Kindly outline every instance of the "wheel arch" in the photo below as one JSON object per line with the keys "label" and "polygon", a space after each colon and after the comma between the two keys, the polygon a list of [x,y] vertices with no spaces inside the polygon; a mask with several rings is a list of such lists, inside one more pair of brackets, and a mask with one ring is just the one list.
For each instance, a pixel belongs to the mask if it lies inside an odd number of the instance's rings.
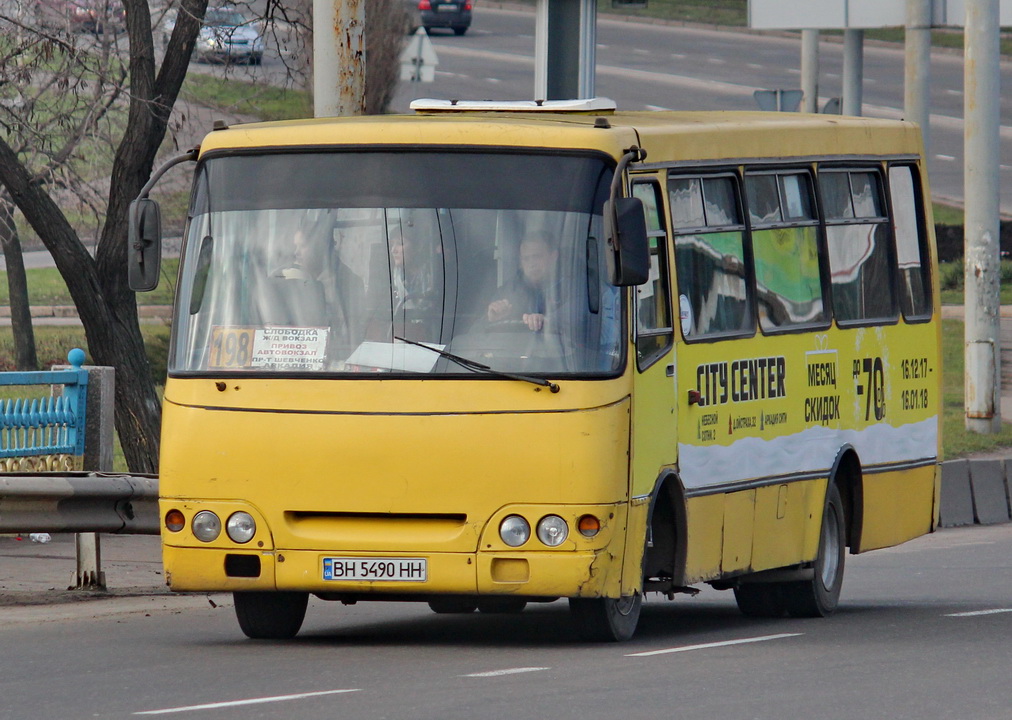
{"label": "wheel arch", "polygon": [[643,579],[649,578],[660,566],[670,570],[672,585],[684,585],[684,580],[687,552],[687,535],[686,496],[684,486],[677,472],[672,469],[666,469],[658,475],[650,496],[647,524],[647,547],[644,553],[643,568]]}
{"label": "wheel arch", "polygon": [[836,457],[829,476],[829,482],[837,484],[843,502],[846,528],[846,541],[851,553],[856,554],[860,552],[860,539],[862,534],[863,520],[863,473],[859,457],[854,447],[848,444],[842,447]]}

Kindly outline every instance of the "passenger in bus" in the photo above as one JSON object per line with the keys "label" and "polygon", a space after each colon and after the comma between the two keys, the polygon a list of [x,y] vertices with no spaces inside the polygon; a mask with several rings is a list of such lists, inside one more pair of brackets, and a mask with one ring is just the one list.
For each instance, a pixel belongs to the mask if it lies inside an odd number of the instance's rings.
{"label": "passenger in bus", "polygon": [[367,339],[388,342],[395,336],[415,340],[432,340],[432,326],[436,326],[435,313],[442,308],[436,298],[440,295],[442,283],[433,270],[433,262],[424,251],[424,245],[413,233],[410,223],[389,228],[387,240],[387,251],[375,259],[380,264],[374,264],[371,276],[367,331]]}
{"label": "passenger in bus", "polygon": [[283,282],[277,286],[276,309],[269,321],[273,324],[290,325],[302,327],[324,327],[329,329],[328,350],[328,365],[343,361],[361,340],[360,314],[356,310],[361,306],[364,295],[364,285],[362,279],[340,259],[334,240],[334,232],[328,224],[322,227],[306,224],[298,228],[292,236],[292,260],[290,265],[275,272],[272,277]]}
{"label": "passenger in bus", "polygon": [[499,289],[495,298],[488,304],[487,319],[489,324],[523,323],[530,331],[539,332],[545,328],[546,322],[551,322],[553,313],[559,310],[561,293],[557,290],[557,275],[558,252],[553,238],[546,233],[536,233],[523,238],[520,247],[520,268],[516,277]]}

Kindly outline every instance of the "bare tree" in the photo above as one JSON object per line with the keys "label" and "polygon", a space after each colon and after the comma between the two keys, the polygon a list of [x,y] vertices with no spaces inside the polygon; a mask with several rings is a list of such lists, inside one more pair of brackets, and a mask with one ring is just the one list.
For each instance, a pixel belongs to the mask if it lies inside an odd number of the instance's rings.
{"label": "bare tree", "polygon": [[[116,368],[116,426],[129,468],[136,472],[154,472],[157,468],[160,410],[138,322],[135,296],[126,285],[126,214],[128,205],[150,175],[156,152],[165,136],[169,116],[183,82],[207,0],[180,0],[180,17],[173,30],[161,66],[156,66],[151,17],[147,0],[125,0],[125,54],[119,47],[124,41],[113,30],[114,20],[102,26],[101,37],[72,34],[67,29],[40,27],[39,18],[26,19],[23,14],[0,18],[7,30],[4,41],[17,45],[0,68],[0,86],[19,102],[5,103],[2,121],[6,137],[0,138],[0,182],[55,260],[81,317],[93,362]],[[107,119],[104,129],[117,135],[108,195],[94,259],[57,201],[67,179],[79,171],[83,140],[103,128],[102,119]],[[109,111],[120,101],[128,103],[125,123],[119,128]],[[114,0],[106,0],[102,8],[106,13],[115,12]],[[7,141],[15,136],[23,140],[20,147]]]}
{"label": "bare tree", "polygon": [[408,20],[402,0],[370,0],[366,6],[366,67],[365,76],[366,112],[370,114],[385,114],[396,91],[400,70],[400,53],[405,43]]}
{"label": "bare tree", "polygon": [[7,276],[12,328],[15,348],[15,369],[29,371],[38,370],[38,362],[28,299],[27,283],[22,250],[13,213],[13,205],[4,193],[0,198],[0,244],[6,260]]}
{"label": "bare tree", "polygon": [[[166,5],[150,5],[148,0],[97,0],[101,19],[86,34],[50,18],[25,13],[25,0],[0,7],[0,141],[0,184],[53,257],[75,303],[85,331],[92,362],[116,368],[116,426],[128,466],[134,472],[157,471],[161,411],[138,323],[136,297],[126,284],[128,206],[150,176],[197,41],[208,0],[171,0],[175,20],[159,64],[155,38],[161,36]],[[374,63],[367,77],[371,111],[383,111],[392,97],[405,25],[399,0],[373,0],[366,49]],[[258,22],[280,52],[292,79],[305,67],[308,11],[305,0],[270,0]],[[77,215],[72,223],[66,211],[71,205],[94,217],[95,256],[87,248],[91,238]],[[95,165],[112,168],[96,180]],[[126,13],[120,21],[120,1]]]}

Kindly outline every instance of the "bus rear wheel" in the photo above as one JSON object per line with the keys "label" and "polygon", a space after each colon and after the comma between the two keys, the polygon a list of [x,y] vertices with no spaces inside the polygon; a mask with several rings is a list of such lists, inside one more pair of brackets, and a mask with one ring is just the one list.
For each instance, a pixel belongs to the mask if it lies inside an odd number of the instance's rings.
{"label": "bus rear wheel", "polygon": [[784,598],[779,583],[751,583],[734,587],[734,594],[737,605],[742,614],[748,617],[765,618],[775,618],[782,617],[786,611]]}
{"label": "bus rear wheel", "polygon": [[578,634],[584,640],[594,642],[617,642],[629,640],[633,637],[638,623],[642,605],[642,595],[638,593],[634,595],[620,598],[570,598],[569,602],[571,614],[576,624]]}
{"label": "bus rear wheel", "polygon": [[253,639],[290,639],[297,634],[304,620],[308,602],[308,593],[296,592],[233,592],[235,611],[240,627],[246,636]]}
{"label": "bus rear wheel", "polygon": [[783,583],[781,588],[787,612],[794,617],[826,617],[835,611],[838,605],[844,574],[846,543],[846,526],[842,500],[835,482],[828,487],[820,534],[818,554],[815,562],[812,580]]}

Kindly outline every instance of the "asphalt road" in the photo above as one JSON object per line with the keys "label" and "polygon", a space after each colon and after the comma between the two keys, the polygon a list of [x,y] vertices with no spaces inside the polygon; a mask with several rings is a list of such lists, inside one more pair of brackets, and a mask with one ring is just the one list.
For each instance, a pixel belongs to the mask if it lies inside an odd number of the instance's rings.
{"label": "asphalt road", "polygon": [[[598,19],[596,91],[626,109],[758,110],[753,94],[756,89],[791,89],[800,87],[800,36],[717,31],[695,27],[682,27],[616,21],[602,17]],[[532,98],[534,59],[534,13],[482,8],[466,37],[437,33],[430,36],[439,59],[434,83],[402,83],[394,101],[393,110],[406,113],[410,100],[418,97],[519,100]],[[930,91],[932,116],[929,173],[934,197],[960,205],[963,195],[963,60],[960,53],[936,51],[932,58]],[[903,47],[865,43],[863,107],[866,116],[900,119],[903,114]],[[1002,213],[1012,216],[1012,94],[1001,98],[1000,196]],[[827,38],[820,44],[820,107],[829,98],[842,94],[842,45]],[[1012,63],[1001,63],[1002,86],[1012,88]]]}
{"label": "asphalt road", "polygon": [[699,597],[647,602],[637,637],[627,644],[588,645],[576,641],[565,603],[535,606],[518,616],[436,616],[423,605],[367,603],[349,607],[313,600],[302,634],[290,642],[251,642],[241,636],[226,595],[183,597],[143,607],[130,599],[79,604],[75,619],[67,619],[64,607],[35,608],[35,617],[5,625],[0,607],[0,719],[161,717],[230,718],[411,718],[424,719],[549,718],[556,720],[615,717],[801,718],[836,720],[847,717],[928,720],[936,718],[1002,718],[1012,716],[1012,643],[1012,525],[944,530],[897,548],[849,557],[840,612],[825,620],[753,620],[739,615],[730,593],[705,589]]}

